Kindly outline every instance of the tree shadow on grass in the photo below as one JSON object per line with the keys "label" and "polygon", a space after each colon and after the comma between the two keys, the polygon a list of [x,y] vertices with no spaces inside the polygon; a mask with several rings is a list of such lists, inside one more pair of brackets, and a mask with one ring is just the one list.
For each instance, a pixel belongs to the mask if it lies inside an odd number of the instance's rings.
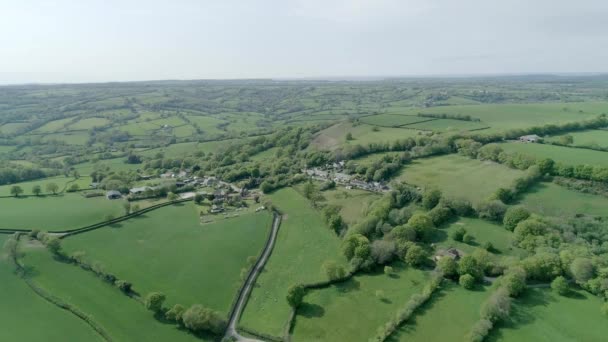
{"label": "tree shadow on grass", "polygon": [[118,223],[113,223],[109,225],[109,227],[119,229],[117,228],[122,228],[123,226],[122,224],[117,222]]}
{"label": "tree shadow on grass", "polygon": [[359,290],[361,285],[359,281],[354,278],[351,279],[345,282],[339,283],[334,285],[337,289],[339,292],[346,293]]}
{"label": "tree shadow on grass", "polygon": [[316,318],[323,317],[325,313],[325,309],[321,306],[317,304],[305,303],[301,304],[298,308],[298,310],[297,314],[304,317],[309,318]]}

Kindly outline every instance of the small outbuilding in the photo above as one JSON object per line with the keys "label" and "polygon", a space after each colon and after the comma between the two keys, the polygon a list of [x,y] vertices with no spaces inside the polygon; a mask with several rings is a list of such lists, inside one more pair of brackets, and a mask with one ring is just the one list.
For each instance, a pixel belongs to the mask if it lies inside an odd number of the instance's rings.
{"label": "small outbuilding", "polygon": [[446,257],[450,258],[454,260],[458,260],[463,256],[462,252],[455,248],[450,248],[446,250],[441,250],[437,252],[435,256],[432,258],[436,261],[438,261],[443,258]]}
{"label": "small outbuilding", "polygon": [[541,141],[541,137],[537,135],[525,135],[523,136],[522,136],[518,139],[522,142],[530,142],[534,143],[539,141],[540,139]]}
{"label": "small outbuilding", "polygon": [[106,198],[110,200],[119,199],[123,196],[122,195],[119,191],[113,190],[111,190],[106,192]]}

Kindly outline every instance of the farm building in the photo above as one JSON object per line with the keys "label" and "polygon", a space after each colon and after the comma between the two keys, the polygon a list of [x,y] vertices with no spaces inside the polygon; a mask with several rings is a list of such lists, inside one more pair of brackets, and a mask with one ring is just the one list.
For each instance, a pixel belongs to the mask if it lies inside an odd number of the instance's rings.
{"label": "farm building", "polygon": [[130,194],[134,195],[138,195],[143,193],[147,191],[148,189],[152,189],[150,187],[146,186],[142,187],[139,187],[133,188],[129,190]]}
{"label": "farm building", "polygon": [[542,139],[541,138],[541,137],[537,135],[524,135],[519,138],[520,141],[525,142],[537,142]]}
{"label": "farm building", "polygon": [[438,251],[434,258],[435,261],[439,261],[441,259],[445,257],[448,257],[454,260],[457,260],[461,258],[463,254],[462,252],[455,248],[450,248],[446,250],[442,250]]}
{"label": "farm building", "polygon": [[111,190],[106,193],[106,198],[110,200],[116,199],[120,199],[122,196],[120,192],[113,190]]}

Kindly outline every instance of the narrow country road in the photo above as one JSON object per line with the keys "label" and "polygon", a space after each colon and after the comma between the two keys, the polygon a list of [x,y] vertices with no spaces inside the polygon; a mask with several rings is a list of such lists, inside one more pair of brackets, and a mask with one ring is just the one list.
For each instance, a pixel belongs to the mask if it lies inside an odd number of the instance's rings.
{"label": "narrow country road", "polygon": [[275,243],[281,221],[281,217],[278,213],[274,213],[271,231],[261,256],[256,263],[250,272],[243,286],[239,292],[237,302],[230,315],[225,335],[225,339],[233,337],[239,341],[250,342],[260,342],[260,340],[245,337],[240,335],[237,331],[236,327],[257,278],[269,258]]}

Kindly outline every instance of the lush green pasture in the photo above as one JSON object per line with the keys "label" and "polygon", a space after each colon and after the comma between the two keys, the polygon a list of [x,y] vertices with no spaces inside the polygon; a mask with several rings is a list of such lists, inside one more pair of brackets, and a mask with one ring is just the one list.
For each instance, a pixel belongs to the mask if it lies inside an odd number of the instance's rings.
{"label": "lush green pasture", "polygon": [[73,119],[74,118],[71,117],[67,118],[51,121],[47,123],[33,131],[31,132],[38,133],[50,133],[59,131],[64,130],[65,126],[70,123]]}
{"label": "lush green pasture", "polygon": [[[151,312],[147,310],[141,303],[122,294],[119,289],[108,284],[90,272],[85,271],[76,266],[54,260],[46,249],[39,247],[33,247],[24,250],[25,254],[23,261],[26,267],[31,268],[30,277],[36,284],[52,294],[73,305],[90,316],[106,330],[115,341],[197,341],[195,337],[178,329],[175,325],[162,323],[156,320]],[[63,330],[64,334],[68,333],[69,328]],[[67,338],[57,338],[58,342]]]}
{"label": "lush green pasture", "polygon": [[246,265],[248,257],[259,255],[271,226],[271,215],[266,211],[218,221],[212,224],[200,225],[197,209],[191,202],[162,208],[119,224],[68,238],[64,240],[64,246],[69,252],[82,251],[86,253],[85,259],[91,262],[101,262],[108,271],[132,283],[134,290],[144,295],[152,291],[161,291],[167,295],[167,303],[172,304],[178,303],[188,306],[197,302],[227,314],[233,299],[241,283],[240,272]]}
{"label": "lush green pasture", "polygon": [[[588,130],[586,131],[567,133],[573,137],[573,146],[595,146],[599,147],[608,148],[608,130]],[[561,136],[556,136],[545,139],[551,141],[559,141]]]}
{"label": "lush green pasture", "polygon": [[216,127],[219,125],[227,122],[224,120],[214,118],[216,117],[192,115],[187,117],[193,124],[195,124],[207,134],[220,134],[224,132]]}
{"label": "lush green pasture", "polygon": [[44,136],[43,141],[48,141],[52,140],[57,141],[64,142],[69,145],[85,145],[89,137],[88,133],[80,131],[81,132],[72,132],[60,133],[48,134]]}
{"label": "lush green pasture", "polygon": [[416,312],[412,319],[402,326],[388,341],[463,341],[465,336],[469,331],[471,327],[479,318],[479,310],[482,303],[489,295],[491,291],[482,289],[481,287],[473,291],[467,290],[450,281],[444,281],[442,289],[434,294],[433,298]]}
{"label": "lush green pasture", "polygon": [[279,233],[273,252],[264,270],[260,275],[253,290],[241,320],[240,324],[252,329],[277,336],[281,336],[287,319],[290,312],[290,308],[285,299],[289,287],[294,284],[318,281],[326,278],[321,271],[321,264],[330,259],[341,263],[345,262],[339,251],[340,239],[324,223],[318,212],[311,207],[307,200],[290,187],[276,192],[270,196],[271,200],[284,214]]}
{"label": "lush green pasture", "polygon": [[186,137],[191,136],[196,133],[196,131],[194,127],[188,124],[189,125],[184,125],[177,127],[174,128],[172,132],[177,137]]}
{"label": "lush green pasture", "polygon": [[393,127],[411,124],[424,121],[433,120],[428,118],[416,116],[409,115],[387,114],[380,114],[378,115],[367,116],[360,119],[361,122],[372,125]]}
{"label": "lush green pasture", "polygon": [[0,128],[0,133],[5,134],[10,134],[15,132],[19,129],[29,124],[27,123],[6,123],[8,124],[1,125]]}
{"label": "lush green pasture", "polygon": [[[18,183],[9,185],[4,185],[0,186],[0,196],[11,196],[10,190],[13,185],[18,185],[24,190],[23,195],[32,195],[32,188],[36,185],[41,186],[42,194],[46,194],[50,193],[46,189],[46,185],[49,183],[56,183],[61,191],[64,188],[66,184],[70,184],[76,180],[72,177],[56,176],[58,177],[51,177],[33,181],[23,182]],[[77,181],[81,187],[81,182],[87,182],[87,188],[91,177],[86,176]]]}
{"label": "lush green pasture", "polygon": [[[2,288],[0,292],[0,319],[4,328],[0,330],[0,340],[5,341],[102,341],[101,337],[84,322],[68,312],[48,302],[33,292],[23,280],[14,273],[14,266],[8,262],[7,257],[0,248],[0,283]],[[4,245],[9,236],[0,234],[0,247]]]}
{"label": "lush green pasture", "polygon": [[[351,123],[343,122],[332,126],[320,132],[315,138],[311,144],[313,148],[320,149],[334,149],[349,144],[366,144],[373,143],[388,142],[409,137],[414,137],[420,134],[419,131],[400,128],[378,127],[362,124],[354,126]],[[346,133],[351,133],[353,137],[353,141],[346,141]]]}
{"label": "lush green pasture", "polygon": [[[419,270],[398,265],[394,276],[388,276],[381,272],[357,276],[347,282],[335,285],[325,289],[311,291],[305,298],[302,306],[298,309],[293,334],[293,341],[367,341],[374,336],[376,329],[388,321],[409,299],[414,294],[420,292],[427,280],[427,274]],[[376,291],[381,291],[382,297],[376,295]]]}
{"label": "lush green pasture", "polygon": [[123,200],[108,200],[104,197],[85,198],[77,193],[67,193],[55,196],[51,195],[38,197],[6,198],[0,199],[0,205],[2,209],[2,219],[0,223],[0,228],[54,230],[72,229],[104,221],[109,214],[115,217],[125,214],[122,206]]}
{"label": "lush green pasture", "polygon": [[80,120],[75,123],[70,125],[67,129],[74,130],[83,130],[90,129],[94,127],[99,127],[104,126],[110,123],[110,120],[109,120],[105,118],[91,117],[93,118],[87,118]]}
{"label": "lush green pasture", "polygon": [[562,217],[560,216],[574,216],[577,214],[582,214],[604,216],[608,216],[608,198],[598,195],[584,193],[566,188],[553,183],[540,183],[526,193],[520,203],[533,211],[543,215]]}
{"label": "lush green pasture", "polygon": [[498,188],[511,186],[513,180],[523,175],[522,171],[514,170],[502,165],[491,162],[484,162],[453,154],[449,155],[415,160],[406,165],[398,177],[398,180],[419,186],[440,189],[447,197],[467,199],[473,203],[478,203],[485,200],[493,194]]}
{"label": "lush green pasture", "polygon": [[480,120],[492,128],[482,131],[491,133],[514,129],[524,128],[533,126],[578,121],[591,118],[608,111],[608,102],[578,102],[576,103],[548,103],[526,104],[494,104],[451,106],[445,106],[430,108],[418,109],[420,108],[412,109],[412,113],[416,112],[438,114],[450,114],[469,115]]}
{"label": "lush green pasture", "polygon": [[[490,242],[493,246],[495,251],[498,255],[519,255],[523,253],[522,249],[512,246],[513,234],[501,225],[495,224],[484,220],[472,218],[466,218],[462,217],[455,222],[450,224],[448,227],[437,230],[435,241],[437,246],[441,248],[449,248],[453,247],[466,253],[471,253],[477,248],[486,242]],[[473,244],[467,244],[452,240],[450,236],[453,231],[460,227],[465,228],[468,234],[473,235],[475,239]]]}
{"label": "lush green pasture", "polygon": [[141,164],[130,164],[126,163],[126,158],[122,157],[110,159],[100,160],[94,162],[88,162],[74,165],[74,169],[75,169],[82,175],[89,175],[98,167],[108,167],[114,171],[121,171],[136,170],[141,168],[144,166]]}
{"label": "lush green pasture", "polygon": [[365,213],[365,209],[374,201],[382,197],[380,194],[372,192],[356,189],[348,190],[342,187],[339,187],[334,190],[325,191],[321,194],[326,198],[328,204],[335,204],[340,206],[341,208],[340,214],[347,223],[351,224],[356,222],[363,218]]}
{"label": "lush green pasture", "polygon": [[532,143],[510,142],[499,144],[506,152],[517,152],[535,157],[539,159],[550,158],[557,162],[558,162],[568,165],[574,165],[585,164],[599,166],[608,167],[608,152],[598,151],[586,149],[574,148],[545,144]]}
{"label": "lush green pasture", "polygon": [[407,128],[411,128],[428,131],[442,132],[455,131],[467,131],[483,129],[489,126],[482,122],[465,121],[461,120],[445,119],[439,119],[437,120],[433,120],[412,124],[407,126]]}
{"label": "lush green pasture", "polygon": [[497,325],[487,339],[489,341],[544,341],[548,342],[575,341],[605,341],[608,334],[607,318],[601,311],[602,300],[583,291],[574,291],[567,297],[557,295],[549,289],[534,288],[526,291],[521,298],[516,299],[512,308],[510,318],[507,323]]}

